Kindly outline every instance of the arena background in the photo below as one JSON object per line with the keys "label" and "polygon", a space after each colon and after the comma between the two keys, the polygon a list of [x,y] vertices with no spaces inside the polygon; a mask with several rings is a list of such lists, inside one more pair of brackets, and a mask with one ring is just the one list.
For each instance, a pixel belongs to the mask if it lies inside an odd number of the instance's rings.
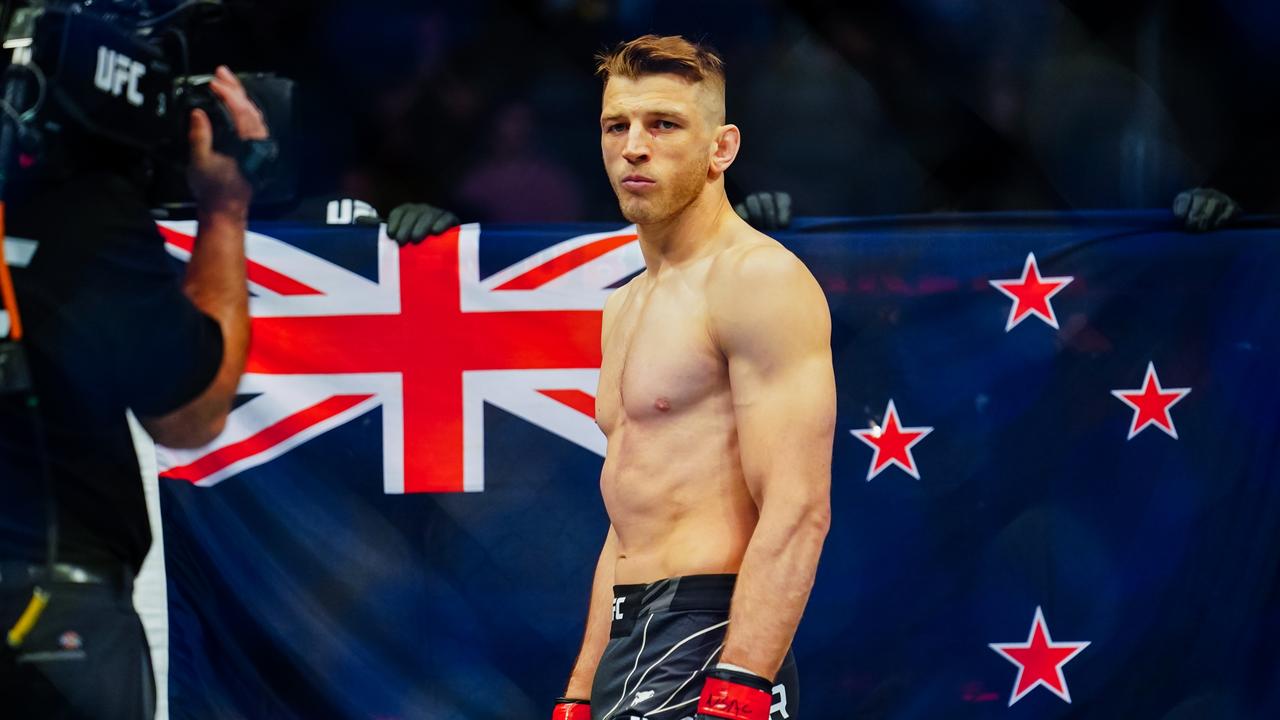
{"label": "arena background", "polygon": [[[481,225],[401,256],[371,228],[328,228],[303,220],[255,223],[251,260],[311,286],[335,316],[367,316],[395,269],[401,292],[474,278],[478,287],[537,268],[566,241],[626,233],[600,168],[591,54],[606,44],[649,31],[706,39],[728,58],[730,117],[745,133],[730,192],[789,191],[803,220],[779,237],[815,268],[833,306],[840,405],[833,494],[836,517],[810,610],[797,638],[806,718],[1264,718],[1280,713],[1277,478],[1275,233],[1266,214],[1275,210],[1277,9],[1269,3],[962,3],[924,0],[840,8],[817,3],[718,2],[228,3],[228,22],[195,48],[202,62],[286,73],[300,81],[303,196],[363,198],[385,213],[401,201],[431,201]],[[307,400],[354,402],[274,456],[265,452],[200,487],[181,477],[193,458],[160,460],[158,544],[138,593],[157,658],[164,715],[175,718],[501,718],[543,716],[572,659],[604,513],[594,492],[599,450],[574,410],[589,375],[495,378],[481,390],[483,443],[404,440],[404,462],[439,467],[442,478],[481,457],[483,491],[427,494],[388,481],[387,387],[306,386]],[[377,369],[417,370],[460,346],[511,348],[502,368],[545,371],[506,340],[444,325],[458,304],[403,319],[410,339],[391,348],[375,335],[277,334],[273,318],[316,315],[256,289],[255,361],[237,412],[244,421],[283,395],[276,376],[353,373],[338,357],[363,342],[389,354]],[[1017,667],[989,644],[1025,642],[1038,607],[1055,641],[1090,643],[1062,667],[1071,702],[1041,686],[1011,703]],[[556,293],[484,300],[506,310],[587,310],[635,264],[625,245],[606,265],[564,279]],[[1006,331],[1011,302],[988,283],[1017,277],[1031,253],[1044,275],[1074,279],[1055,300],[1059,328],[1034,317]],[[1167,210],[1176,191],[1206,184],[1228,191],[1254,214],[1230,230],[1186,234]],[[919,480],[893,466],[868,481],[872,450],[851,433],[883,422],[891,399],[906,426],[934,428],[915,450]],[[1171,412],[1178,438],[1152,427],[1126,440],[1132,411],[1109,391],[1140,388],[1149,362],[1165,387],[1192,390]],[[570,324],[504,328],[523,344],[535,336],[577,361],[593,323],[589,313]],[[475,241],[475,268],[449,244]],[[185,225],[166,228],[177,262]],[[441,393],[461,393],[462,377],[447,377]]]}
{"label": "arena background", "polygon": [[1255,212],[1275,209],[1279,49],[1274,41],[1280,10],[1268,0],[1107,2],[910,0],[839,3],[744,0],[556,0],[455,2],[229,2],[229,22],[195,49],[207,65],[220,58],[246,69],[273,69],[301,80],[306,191],[362,197],[385,211],[400,202],[428,200],[479,221],[613,221],[618,213],[600,167],[596,142],[599,93],[591,56],[606,45],[647,32],[681,33],[713,43],[729,62],[728,115],[743,128],[744,148],[731,176],[739,191],[788,190],[800,214],[831,216],[914,212],[1167,207],[1174,191],[1203,183],[1222,188]]}

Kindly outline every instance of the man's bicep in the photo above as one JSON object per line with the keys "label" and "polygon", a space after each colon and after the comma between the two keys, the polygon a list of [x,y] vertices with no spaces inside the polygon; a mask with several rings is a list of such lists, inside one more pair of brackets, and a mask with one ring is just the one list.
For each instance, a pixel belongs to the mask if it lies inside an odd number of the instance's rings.
{"label": "man's bicep", "polygon": [[731,305],[721,326],[722,346],[727,357],[743,470],[753,494],[759,499],[768,484],[778,483],[797,493],[825,492],[829,477],[830,456],[835,412],[835,387],[830,348],[830,317],[821,289],[798,261],[767,270],[756,281],[753,293],[743,293],[743,301]]}
{"label": "man's bicep", "polygon": [[824,493],[828,484],[835,412],[835,387],[829,351],[816,351],[795,359],[785,367],[763,374],[746,362],[730,362],[739,450],[744,475],[753,495],[760,501],[765,493],[781,486],[785,492],[803,496]]}

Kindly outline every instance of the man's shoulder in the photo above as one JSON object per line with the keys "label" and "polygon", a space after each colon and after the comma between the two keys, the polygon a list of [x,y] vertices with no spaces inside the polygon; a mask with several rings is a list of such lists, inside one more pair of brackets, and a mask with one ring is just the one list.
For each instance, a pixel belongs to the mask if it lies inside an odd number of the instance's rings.
{"label": "man's shoulder", "polygon": [[712,263],[707,276],[708,293],[765,291],[776,292],[812,277],[808,269],[798,257],[783,245],[769,236],[754,231],[751,235],[744,236],[717,254]]}
{"label": "man's shoulder", "polygon": [[606,299],[606,309],[623,303],[630,293],[634,291],[635,287],[639,285],[648,274],[648,270],[642,270],[629,279],[625,283],[613,290]]}
{"label": "man's shoulder", "polygon": [[829,316],[825,297],[815,277],[796,255],[772,238],[757,233],[758,237],[751,237],[728,247],[716,259],[707,279],[706,292],[711,323],[720,342],[739,345],[789,333],[802,326],[809,327],[814,319]]}
{"label": "man's shoulder", "polygon": [[607,330],[618,310],[625,303],[626,298],[638,281],[645,274],[643,271],[609,294],[606,298],[602,315],[602,332]]}

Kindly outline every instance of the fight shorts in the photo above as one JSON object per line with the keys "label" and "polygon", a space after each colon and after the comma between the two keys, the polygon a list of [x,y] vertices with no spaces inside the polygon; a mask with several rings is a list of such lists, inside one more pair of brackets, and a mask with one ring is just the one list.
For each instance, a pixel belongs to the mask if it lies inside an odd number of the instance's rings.
{"label": "fight shorts", "polygon": [[[610,639],[598,665],[591,693],[592,720],[685,720],[694,716],[703,683],[702,672],[717,664],[727,629],[730,606],[736,575],[695,575],[660,580],[647,585],[615,585]],[[794,657],[789,651],[774,682],[770,720],[797,720],[798,681]]]}

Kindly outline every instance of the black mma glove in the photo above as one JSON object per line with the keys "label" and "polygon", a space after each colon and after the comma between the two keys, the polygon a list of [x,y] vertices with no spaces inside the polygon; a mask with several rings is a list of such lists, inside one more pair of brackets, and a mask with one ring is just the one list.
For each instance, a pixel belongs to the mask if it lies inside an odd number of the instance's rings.
{"label": "black mma glove", "polygon": [[1196,188],[1179,193],[1175,198],[1172,209],[1175,217],[1183,221],[1185,229],[1194,232],[1198,232],[1217,229],[1241,213],[1241,207],[1237,202],[1223,192],[1210,188]]}
{"label": "black mma glove", "polygon": [[758,230],[769,231],[787,228],[791,221],[791,196],[785,192],[757,192],[749,195],[741,202],[734,206],[735,212],[741,217]]}
{"label": "black mma glove", "polygon": [[429,236],[440,234],[450,228],[460,224],[459,218],[452,212],[423,203],[407,203],[398,206],[391,211],[387,223],[387,234],[401,246],[408,244],[417,244]]}

